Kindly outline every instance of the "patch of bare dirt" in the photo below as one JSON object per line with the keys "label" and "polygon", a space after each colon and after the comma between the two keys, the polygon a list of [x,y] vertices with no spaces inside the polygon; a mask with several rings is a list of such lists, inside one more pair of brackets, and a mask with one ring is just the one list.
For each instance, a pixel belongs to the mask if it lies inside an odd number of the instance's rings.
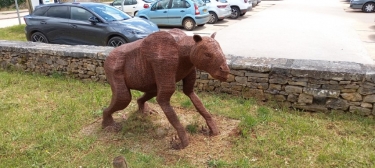
{"label": "patch of bare dirt", "polygon": [[[130,119],[131,115],[140,115],[139,118],[145,117],[149,117],[147,121],[140,120],[135,122],[146,122],[142,124],[149,124],[153,125],[153,129],[145,129],[145,132],[135,138],[127,138],[128,135],[134,137],[131,130],[128,132],[121,131],[117,133],[106,132],[101,129],[101,118],[100,118],[83,128],[80,133],[81,136],[98,136],[98,140],[110,141],[122,136],[120,141],[124,141],[122,144],[132,150],[147,153],[156,153],[166,161],[165,165],[170,165],[174,164],[181,159],[187,160],[198,167],[207,167],[207,162],[211,160],[225,160],[230,161],[232,156],[230,137],[234,136],[233,132],[236,131],[239,121],[219,116],[213,116],[220,130],[220,134],[217,136],[211,137],[200,131],[202,126],[204,129],[208,129],[204,119],[200,115],[197,111],[176,107],[174,108],[181,122],[185,127],[190,124],[198,124],[199,128],[197,133],[189,133],[189,138],[190,142],[189,146],[181,150],[175,150],[171,148],[171,140],[178,135],[175,130],[168,121],[160,107],[156,104],[149,103],[150,107],[158,113],[147,116],[141,116],[144,114],[138,114],[135,112],[129,112],[121,111],[114,115],[115,120],[124,124],[134,124],[134,116],[131,122]],[[147,123],[148,120],[152,123]]]}

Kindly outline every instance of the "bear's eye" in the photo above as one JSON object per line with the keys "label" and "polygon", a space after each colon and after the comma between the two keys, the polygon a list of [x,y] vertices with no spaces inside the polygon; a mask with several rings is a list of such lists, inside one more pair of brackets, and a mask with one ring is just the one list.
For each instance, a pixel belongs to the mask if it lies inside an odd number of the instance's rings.
{"label": "bear's eye", "polygon": [[205,53],[205,56],[208,57],[212,57],[212,55],[208,53]]}

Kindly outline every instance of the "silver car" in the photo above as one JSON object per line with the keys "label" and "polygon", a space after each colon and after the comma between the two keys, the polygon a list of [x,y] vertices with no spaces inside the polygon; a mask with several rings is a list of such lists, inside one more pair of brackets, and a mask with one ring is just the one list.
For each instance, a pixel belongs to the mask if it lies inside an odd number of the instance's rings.
{"label": "silver car", "polygon": [[361,9],[363,12],[370,13],[375,11],[375,0],[351,0],[350,3],[350,8],[355,9]]}

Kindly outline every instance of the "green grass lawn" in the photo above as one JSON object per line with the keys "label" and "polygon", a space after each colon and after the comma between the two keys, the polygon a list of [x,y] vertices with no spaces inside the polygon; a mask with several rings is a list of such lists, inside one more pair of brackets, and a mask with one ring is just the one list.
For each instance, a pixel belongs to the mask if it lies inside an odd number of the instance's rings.
{"label": "green grass lawn", "polygon": [[[80,81],[55,74],[49,77],[33,74],[0,70],[0,139],[0,167],[111,167],[112,159],[118,156],[124,156],[127,160],[129,166],[134,168],[151,167],[320,167],[375,167],[375,123],[373,118],[359,116],[349,113],[338,113],[333,111],[329,113],[310,113],[281,108],[272,102],[264,103],[223,94],[211,93],[198,93],[208,110],[214,115],[222,134],[215,137],[209,137],[201,133],[201,126],[206,125],[197,113],[188,98],[178,90],[173,96],[171,102],[189,132],[190,144],[187,148],[179,151],[171,149],[169,143],[174,131],[168,123],[154,100],[150,101],[153,108],[160,113],[146,116],[137,113],[137,107],[134,101],[125,109],[113,115],[124,125],[122,131],[118,133],[108,133],[102,130],[100,125],[102,109],[109,104],[111,94],[110,87],[106,84]],[[0,39],[25,41],[24,32],[24,25],[0,29]],[[140,92],[132,91],[134,99],[140,96]]]}
{"label": "green grass lawn", "polygon": [[0,28],[0,40],[4,40],[19,41],[27,41],[26,38],[25,34],[25,30],[24,30],[26,25],[24,24],[20,25],[18,25],[4,28]]}
{"label": "green grass lawn", "polygon": [[[347,113],[308,113],[279,108],[273,103],[264,104],[251,100],[247,100],[223,94],[198,93],[205,105],[214,115],[219,122],[218,125],[225,125],[221,130],[222,134],[229,132],[227,137],[210,138],[198,132],[202,123],[199,114],[192,119],[198,121],[186,126],[189,133],[191,142],[188,148],[178,151],[170,149],[167,136],[159,138],[155,136],[160,129],[164,129],[167,125],[156,124],[156,119],[153,115],[145,116],[136,113],[137,107],[134,101],[127,108],[115,116],[128,115],[123,121],[123,130],[118,133],[105,133],[100,126],[102,108],[108,105],[111,94],[108,84],[85,82],[56,75],[49,77],[18,72],[11,72],[0,70],[0,111],[2,115],[0,119],[0,167],[111,167],[111,160],[117,156],[125,156],[130,167],[371,167],[375,166],[375,124],[373,118],[367,118]],[[182,121],[184,115],[196,114],[194,108],[187,98],[178,90],[171,101],[176,110],[183,111],[179,116]],[[226,126],[225,120],[235,120],[240,122],[233,129]],[[141,92],[131,92],[134,98],[140,97]],[[158,114],[158,120],[165,118],[162,114]],[[153,99],[151,106],[157,107]],[[204,148],[211,145],[211,149]]]}

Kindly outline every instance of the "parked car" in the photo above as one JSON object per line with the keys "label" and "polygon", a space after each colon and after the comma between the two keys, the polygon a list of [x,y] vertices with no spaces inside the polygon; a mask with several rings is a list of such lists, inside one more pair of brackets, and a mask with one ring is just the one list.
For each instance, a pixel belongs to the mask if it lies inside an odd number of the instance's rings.
{"label": "parked car", "polygon": [[145,37],[154,32],[159,31],[159,28],[153,22],[138,18],[133,18],[125,13],[109,5],[98,3],[64,3],[60,4],[51,4],[38,6],[31,15],[23,16],[26,24],[25,30],[27,41],[61,44],[80,45],[106,45],[115,47],[127,43],[132,42]]}
{"label": "parked car", "polygon": [[253,8],[254,7],[258,4],[258,1],[256,0],[249,0],[251,3]]}
{"label": "parked car", "polygon": [[210,16],[208,12],[206,4],[201,0],[159,0],[151,4],[151,8],[144,9],[139,11],[135,16],[149,20],[153,22],[159,26],[183,26],[187,30],[193,30],[197,25],[202,26],[206,24],[209,20]]}
{"label": "parked car", "polygon": [[[110,5],[115,7],[121,10],[121,9],[126,13],[131,16],[135,16],[138,11],[147,8],[149,8],[150,5],[153,0],[114,0]],[[122,2],[123,4],[123,5],[121,4]]]}
{"label": "parked car", "polygon": [[242,16],[246,14],[246,12],[251,10],[252,8],[251,1],[245,0],[228,0],[226,1],[230,4],[232,12],[230,18],[232,19],[236,19],[240,16]]}
{"label": "parked car", "polygon": [[210,18],[208,22],[206,23],[212,24],[217,23],[215,22],[220,21],[224,19],[225,18],[229,17],[231,14],[231,9],[229,3],[223,3],[218,0],[204,0],[205,4],[206,3],[210,16]]}
{"label": "parked car", "polygon": [[360,9],[364,12],[368,13],[373,12],[375,12],[375,0],[351,0],[350,3],[350,8],[355,9]]}

